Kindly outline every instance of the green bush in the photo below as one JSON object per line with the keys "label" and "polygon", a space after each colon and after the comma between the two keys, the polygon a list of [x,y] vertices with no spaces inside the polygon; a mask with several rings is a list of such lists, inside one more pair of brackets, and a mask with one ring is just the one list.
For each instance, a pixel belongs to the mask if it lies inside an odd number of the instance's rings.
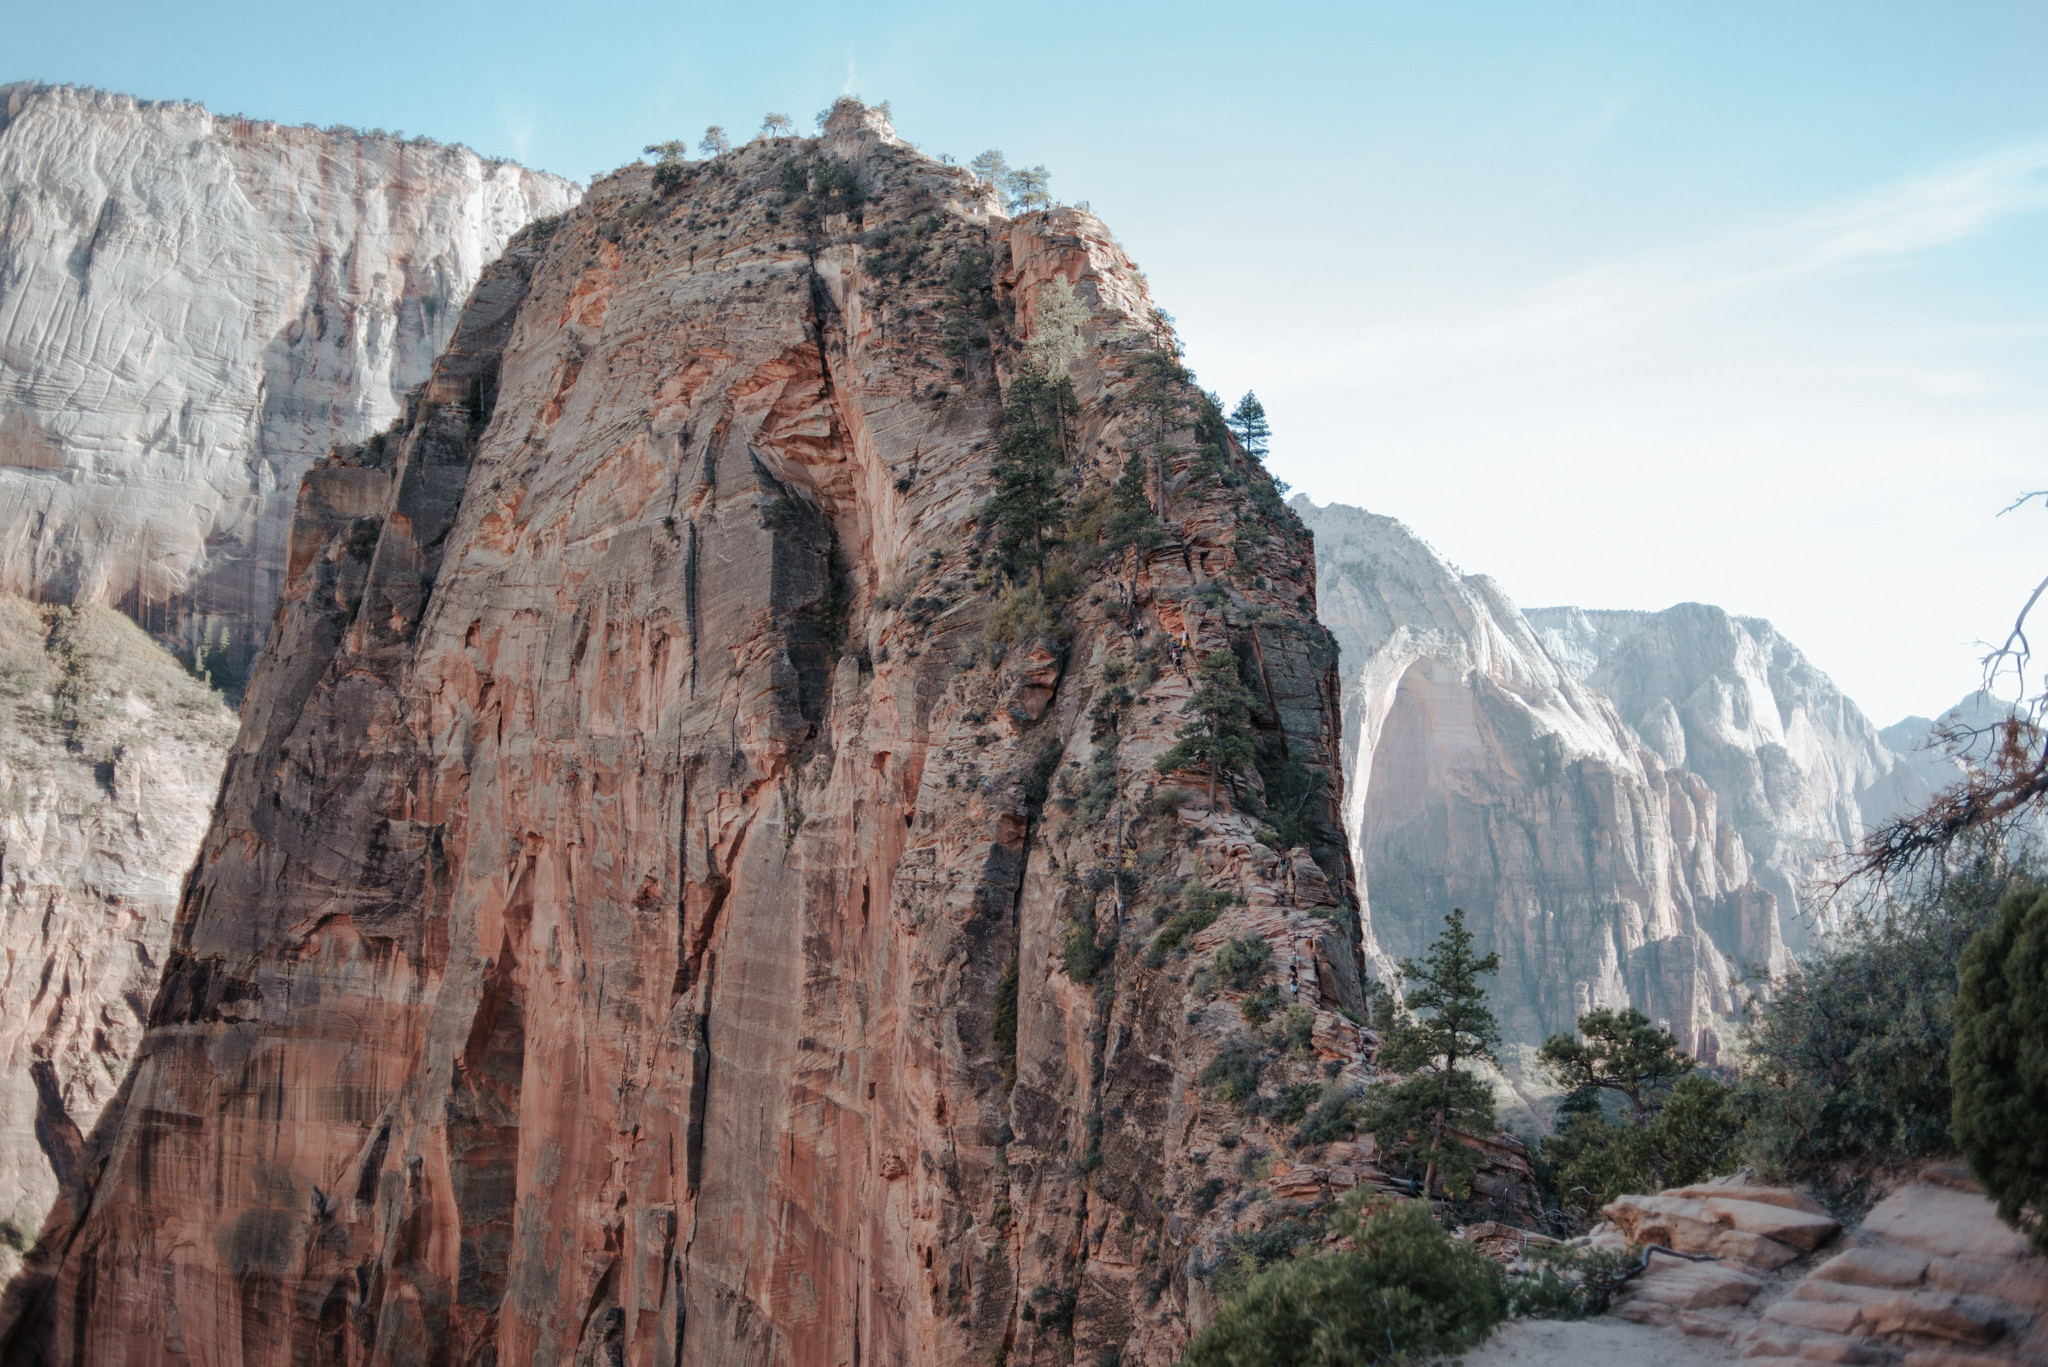
{"label": "green bush", "polygon": [[1227,1042],[1219,1053],[1204,1069],[1199,1078],[1201,1085],[1219,1099],[1241,1109],[1256,1097],[1265,1061],[1264,1052],[1248,1037],[1240,1035]]}
{"label": "green bush", "polygon": [[1215,958],[1215,974],[1225,986],[1234,990],[1248,990],[1263,980],[1270,971],[1272,952],[1269,944],[1259,935],[1246,935],[1232,938],[1218,949]]}
{"label": "green bush", "polygon": [[1354,1088],[1334,1086],[1323,1091],[1315,1106],[1307,1112],[1289,1143],[1295,1149],[1307,1148],[1350,1138],[1356,1129],[1360,1092]]}
{"label": "green bush", "polygon": [[1971,1169],[1997,1203],[1999,1217],[2027,1234],[2036,1249],[2048,1253],[2048,891],[2029,888],[2012,891],[1999,904],[1995,920],[1972,940],[1961,959],[1950,1070],[1953,1081],[1953,1123],[1956,1140]]}
{"label": "green bush", "polygon": [[1958,962],[1973,937],[1990,923],[2001,898],[2016,888],[2032,886],[2026,861],[2009,861],[2002,850],[1983,845],[1932,895],[1893,901],[1860,918],[1827,950],[1771,986],[1773,1000],[1760,1010],[1748,1031],[1742,1101],[1746,1114],[1745,1157],[1770,1177],[1822,1174],[1842,1164],[1892,1156],[1914,1157],[1952,1151],[1950,1067]]}
{"label": "green bush", "polygon": [[1352,1199],[1335,1225],[1356,1242],[1356,1249],[1293,1258],[1266,1269],[1225,1300],[1213,1322],[1193,1341],[1183,1362],[1189,1367],[1293,1367],[1297,1364],[1356,1364],[1379,1367],[1418,1363],[1462,1352],[1486,1340],[1504,1316],[1507,1303],[1502,1273],[1485,1255],[1450,1238],[1421,1203]]}
{"label": "green bush", "polygon": [[1511,1277],[1508,1283],[1509,1315],[1518,1318],[1573,1319],[1607,1312],[1613,1295],[1636,1267],[1633,1259],[1613,1250],[1576,1249],[1563,1245],[1531,1247],[1524,1256],[1530,1270]]}
{"label": "green bush", "polygon": [[1153,947],[1159,950],[1171,949],[1210,926],[1235,899],[1230,893],[1207,888],[1198,878],[1190,877],[1183,885],[1181,891],[1182,910],[1173,916],[1154,938]]}

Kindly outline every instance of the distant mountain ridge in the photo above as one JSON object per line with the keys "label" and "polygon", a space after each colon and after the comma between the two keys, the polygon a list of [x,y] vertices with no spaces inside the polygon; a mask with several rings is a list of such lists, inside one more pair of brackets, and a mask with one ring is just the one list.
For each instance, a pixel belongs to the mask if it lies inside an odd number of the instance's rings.
{"label": "distant mountain ridge", "polygon": [[1750,969],[1780,970],[1815,939],[1807,889],[1868,826],[1922,802],[1955,768],[1933,751],[1902,755],[1821,670],[1767,621],[1692,602],[1656,612],[1557,607],[1521,610],[1492,578],[1463,575],[1398,520],[1297,495],[1292,505],[1317,535],[1320,617],[1341,642],[1346,815],[1376,962],[1418,952],[1452,906],[1462,906],[1503,961],[1496,1001],[1511,1037],[1529,1041],[1569,1026],[1588,1005],[1635,1006],[1669,1023],[1688,1046],[1710,1057],[1736,1000],[1735,980]]}

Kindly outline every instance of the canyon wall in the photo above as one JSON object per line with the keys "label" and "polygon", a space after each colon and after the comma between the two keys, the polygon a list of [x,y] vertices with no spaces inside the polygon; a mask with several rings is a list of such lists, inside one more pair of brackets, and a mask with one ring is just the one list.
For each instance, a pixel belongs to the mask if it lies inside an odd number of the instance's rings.
{"label": "canyon wall", "polygon": [[0,589],[46,602],[108,603],[237,680],[252,659],[282,584],[286,530],[301,474],[336,441],[359,441],[390,422],[446,341],[473,281],[519,226],[574,203],[574,185],[459,148],[217,116],[194,104],[145,101],[77,88],[21,84],[0,87]]}
{"label": "canyon wall", "polygon": [[84,1140],[130,1064],[168,952],[180,887],[205,829],[236,722],[218,695],[191,676],[128,620],[106,607],[46,608],[0,594],[0,953],[0,1275],[11,1276],[65,1181],[75,1180]]}
{"label": "canyon wall", "polygon": [[1670,1024],[1684,1046],[1712,1058],[1736,1002],[1732,980],[1744,964],[1786,965],[1777,900],[1757,881],[1746,847],[1713,786],[1637,738],[1608,698],[1560,664],[1497,583],[1462,574],[1394,519],[1296,496],[1292,505],[1315,535],[1321,617],[1342,647],[1345,812],[1376,962],[1421,954],[1452,907],[1463,907],[1482,947],[1502,955],[1501,973],[1489,989],[1508,1038],[1531,1043],[1564,1029],[1591,1006],[1634,1006]]}
{"label": "canyon wall", "polygon": [[1948,762],[1932,752],[1908,759],[1896,754],[1851,700],[1764,619],[1737,617],[1710,605],[1684,603],[1657,613],[1566,608],[1533,609],[1527,614],[1555,658],[1612,700],[1624,720],[1667,765],[1697,774],[1714,789],[1725,820],[1740,832],[1755,864],[1756,878],[1777,898],[1784,937],[1795,950],[1804,950],[1826,926],[1813,893],[1816,881],[1835,875],[1834,855],[1856,844],[1870,825],[1920,805],[1932,792],[1931,776]]}
{"label": "canyon wall", "polygon": [[[765,140],[657,182],[644,167],[606,178],[560,224],[529,229],[483,277],[432,376],[386,437],[339,450],[299,483],[282,596],[139,1053],[4,1308],[9,1360],[85,1363],[1171,1363],[1204,1309],[1202,1279],[1261,1181],[1319,1176],[1262,1166],[1286,1128],[1213,1097],[1199,1078],[1225,1047],[1250,1060],[1265,1092],[1367,1076],[1359,932],[1341,819],[1336,652],[1316,618],[1311,540],[1223,433],[1145,418],[1132,365],[1165,337],[1141,278],[1098,220],[1072,209],[1005,218],[981,185],[899,142],[880,115],[843,102],[821,141]],[[998,580],[980,512],[1042,289],[1067,279],[1091,315],[1070,373],[1068,557],[1046,579],[1060,610]],[[1272,849],[1254,773],[1209,804],[1200,772],[1167,786],[1155,765],[1185,720],[1195,660],[1228,650],[1254,693],[1260,746],[1329,780],[1304,806],[1306,845]],[[1147,457],[1163,543],[1106,557],[1091,549],[1128,442]],[[1207,959],[1230,936],[1263,940],[1292,1041],[1252,1030]],[[1177,949],[1150,943],[1194,879],[1231,903]]]}

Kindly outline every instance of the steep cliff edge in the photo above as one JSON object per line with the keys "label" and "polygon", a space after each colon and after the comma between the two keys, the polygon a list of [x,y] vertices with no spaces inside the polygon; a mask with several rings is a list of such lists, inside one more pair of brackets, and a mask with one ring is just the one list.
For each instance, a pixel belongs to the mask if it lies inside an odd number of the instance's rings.
{"label": "steep cliff edge", "polygon": [[1527,614],[1557,658],[1612,700],[1625,722],[1671,766],[1682,766],[1706,780],[1718,794],[1724,818],[1739,831],[1756,864],[1756,878],[1778,898],[1783,935],[1795,950],[1807,948],[1817,928],[1807,897],[1815,878],[1827,875],[1831,856],[1858,843],[1868,826],[1921,804],[1933,789],[1929,772],[1944,761],[1930,754],[1921,764],[1902,759],[1832,681],[1764,619],[1737,617],[1710,605],[1690,603],[1655,612],[1547,608]]}
{"label": "steep cliff edge", "polygon": [[0,1272],[10,1277],[65,1181],[72,1180],[82,1144],[128,1067],[168,953],[181,883],[203,836],[235,721],[217,694],[192,678],[129,621],[107,608],[51,609],[0,595],[0,956],[0,1223]]}
{"label": "steep cliff edge", "polygon": [[252,657],[282,585],[285,534],[300,475],[336,441],[359,441],[396,418],[402,396],[425,377],[477,275],[521,225],[574,203],[572,184],[454,147],[217,116],[194,104],[151,102],[73,87],[0,86],[0,589],[46,602],[107,603],[239,679]]}
{"label": "steep cliff edge", "polygon": [[[1231,447],[1169,423],[1166,452],[1133,404],[1130,362],[1160,335],[1142,280],[1096,219],[1070,209],[1006,220],[967,175],[901,145],[878,114],[843,105],[822,140],[757,142],[658,191],[644,168],[607,179],[556,229],[522,235],[489,271],[402,427],[315,468],[299,487],[286,584],[140,1053],[8,1304],[7,1347],[57,1363],[895,1363],[1172,1361],[1209,1266],[1283,1128],[1210,1096],[1197,1079],[1227,1045],[1266,1090],[1364,1074],[1357,922],[1338,811],[1336,655],[1317,623],[1310,540]],[[983,526],[1000,406],[1045,284],[1058,276],[1090,307],[1070,441],[1075,507],[1100,496],[1142,428],[1170,536],[1153,552],[1088,566],[1050,637],[991,590]],[[1330,781],[1305,807],[1310,848],[1268,849],[1249,815],[1159,791],[1154,765],[1183,719],[1194,657],[1238,653],[1264,741]],[[1284,1056],[1201,965],[1227,936],[1261,937],[1301,1032]],[[1174,953],[1148,943],[1192,878],[1236,901]]]}
{"label": "steep cliff edge", "polygon": [[1342,647],[1345,822],[1359,872],[1370,940],[1387,959],[1420,954],[1452,907],[1464,907],[1484,947],[1502,954],[1501,976],[1488,987],[1508,1036],[1530,1043],[1566,1029],[1589,1007],[1633,1005],[1670,1023],[1684,1047],[1713,1057],[1721,1024],[1734,1011],[1731,964],[1784,964],[1774,899],[1755,882],[1744,846],[1706,782],[1637,741],[1607,698],[1561,666],[1499,586],[1482,576],[1463,576],[1399,522],[1342,505],[1318,506],[1298,495],[1292,505],[1315,535],[1321,617]]}

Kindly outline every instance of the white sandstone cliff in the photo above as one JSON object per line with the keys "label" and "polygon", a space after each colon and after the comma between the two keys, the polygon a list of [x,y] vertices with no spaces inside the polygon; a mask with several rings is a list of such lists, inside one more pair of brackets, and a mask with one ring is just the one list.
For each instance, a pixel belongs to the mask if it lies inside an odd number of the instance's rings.
{"label": "white sandstone cliff", "polygon": [[118,613],[104,607],[43,608],[0,594],[0,1246],[0,1276],[12,1275],[20,1248],[34,1234],[100,1111],[116,1090],[137,1045],[167,952],[181,885],[204,833],[236,721],[221,699]]}
{"label": "white sandstone cliff", "polygon": [[1463,907],[1482,944],[1503,956],[1493,998],[1509,1037],[1529,1041],[1565,1029],[1588,1007],[1633,1005],[1669,1023],[1686,1046],[1711,1057],[1719,1043],[1716,1023],[1736,1009],[1731,977],[1745,964],[1784,965],[1774,900],[1753,881],[1742,839],[1720,817],[1709,785],[1637,741],[1608,700],[1558,663],[1508,597],[1489,578],[1462,575],[1394,519],[1297,497],[1292,505],[1316,535],[1320,617],[1341,643],[1347,820],[1371,936],[1387,958],[1420,953],[1452,907]]}
{"label": "white sandstone cliff", "polygon": [[1807,947],[1815,930],[1812,887],[1834,869],[1834,856],[1857,843],[1869,826],[1920,803],[1932,789],[1930,778],[1947,760],[1929,753],[1918,763],[1903,759],[1834,683],[1764,619],[1736,617],[1717,607],[1688,602],[1657,612],[1587,610],[1570,607],[1532,609],[1526,614],[1556,659],[1610,698],[1624,720],[1669,766],[1683,767],[1705,779],[1719,797],[1722,817],[1740,832],[1760,882],[1779,900],[1783,933],[1794,949]]}
{"label": "white sandstone cliff", "polygon": [[73,87],[0,86],[0,589],[47,601],[115,604],[155,633],[195,650],[225,631],[237,674],[268,625],[283,571],[284,537],[301,473],[336,442],[358,441],[389,424],[446,341],[471,285],[518,227],[572,205],[580,192],[568,182],[454,147],[218,116],[195,104],[151,102]]}

